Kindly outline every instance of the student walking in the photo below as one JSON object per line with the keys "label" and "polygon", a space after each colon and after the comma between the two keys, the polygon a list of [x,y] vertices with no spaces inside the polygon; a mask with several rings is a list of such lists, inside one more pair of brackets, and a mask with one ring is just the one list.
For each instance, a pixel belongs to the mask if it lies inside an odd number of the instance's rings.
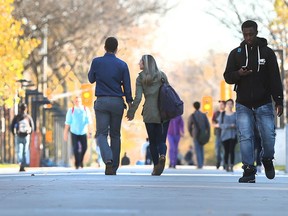
{"label": "student walking", "polygon": [[21,172],[25,171],[25,167],[29,165],[30,163],[30,136],[31,134],[34,130],[34,123],[32,118],[27,112],[27,106],[25,103],[21,103],[19,107],[19,113],[13,118],[10,129],[12,133],[15,137],[16,150],[17,156],[17,162],[19,163],[20,167],[19,171]]}
{"label": "student walking", "polygon": [[215,143],[215,149],[216,163],[216,167],[218,170],[220,166],[222,161],[222,148],[221,133],[221,129],[219,126],[218,117],[225,111],[226,101],[222,100],[219,100],[219,109],[215,112],[213,114],[212,119],[212,123],[214,127]]}
{"label": "student walking", "polygon": [[[258,32],[257,27],[257,23],[251,20],[246,20],[241,27],[244,39],[239,46],[231,51],[228,58],[226,68],[224,74],[225,81],[229,84],[234,84],[237,95],[236,104],[237,127],[243,166],[243,175],[239,180],[240,183],[255,183],[255,179],[256,169],[254,164],[255,160],[254,151],[254,139],[255,141],[254,127],[256,126],[260,136],[262,147],[261,157],[267,179],[272,179],[276,176],[273,163],[274,155],[275,136],[274,107],[278,117],[282,115],[283,111],[283,88],[281,80],[276,56],[273,50],[267,46],[267,40],[263,38],[257,37]],[[275,103],[273,108],[272,97]]]}
{"label": "student walking", "polygon": [[167,77],[164,72],[160,71],[157,66],[156,62],[153,56],[149,55],[143,55],[139,62],[139,66],[141,71],[138,76],[136,80],[136,89],[135,98],[129,110],[128,109],[127,117],[129,121],[133,120],[136,111],[141,101],[143,93],[145,99],[142,114],[149,140],[150,144],[150,150],[154,166],[152,173],[152,175],[161,175],[165,167],[167,146],[166,145],[167,132],[169,124],[169,120],[164,122],[161,122],[160,114],[158,108],[158,101],[159,89],[161,85],[161,77],[168,83]]}
{"label": "student walking", "polygon": [[82,101],[81,97],[77,96],[74,99],[73,103],[73,107],[68,109],[66,116],[64,132],[64,141],[67,141],[69,132],[70,130],[73,149],[74,156],[75,160],[75,164],[74,164],[76,169],[83,168],[83,161],[87,148],[87,136],[88,134],[91,138],[92,136],[91,129],[91,125],[92,121],[90,112],[89,108],[82,105]]}
{"label": "student walking", "polygon": [[[226,102],[226,110],[219,115],[218,120],[219,127],[221,130],[221,141],[224,147],[224,168],[228,173],[229,171],[233,172],[233,169],[235,157],[235,147],[237,143],[236,119],[236,114],[233,110],[234,105],[234,101],[232,99],[228,99]],[[230,165],[229,162],[229,158],[230,160]]]}
{"label": "student walking", "polygon": [[207,134],[211,135],[210,134],[210,124],[207,117],[204,113],[199,110],[201,103],[197,101],[193,103],[193,106],[195,110],[190,116],[188,122],[188,130],[190,134],[190,135],[193,139],[194,147],[196,155],[197,163],[197,167],[198,169],[202,169],[204,164],[204,145],[200,143],[199,138],[200,131],[207,131]]}
{"label": "student walking", "polygon": [[[113,37],[108,37],[105,42],[105,47],[106,53],[101,57],[94,58],[88,73],[88,78],[90,83],[96,83],[95,92],[96,100],[94,103],[94,107],[96,118],[96,139],[101,151],[101,155],[106,166],[105,175],[115,175],[119,166],[121,143],[121,124],[124,111],[126,107],[123,97],[125,97],[129,107],[133,99],[132,100],[130,77],[128,66],[124,61],[116,57],[118,46],[118,40]],[[110,146],[108,142],[108,134],[110,137]]]}

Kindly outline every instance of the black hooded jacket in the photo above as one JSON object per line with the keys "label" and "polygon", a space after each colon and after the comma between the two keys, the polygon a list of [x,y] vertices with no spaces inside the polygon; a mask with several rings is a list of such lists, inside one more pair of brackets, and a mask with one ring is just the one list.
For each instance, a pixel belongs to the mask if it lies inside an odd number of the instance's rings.
{"label": "black hooded jacket", "polygon": [[[257,37],[255,44],[251,47],[248,46],[244,40],[239,47],[232,50],[229,55],[224,75],[225,81],[229,84],[235,84],[235,90],[237,93],[237,97],[236,102],[241,104],[249,108],[256,108],[271,102],[271,95],[277,106],[278,105],[283,105],[283,88],[276,56],[272,49],[267,46],[267,39]],[[244,65],[253,71],[252,73],[246,76],[240,76],[238,71]]]}

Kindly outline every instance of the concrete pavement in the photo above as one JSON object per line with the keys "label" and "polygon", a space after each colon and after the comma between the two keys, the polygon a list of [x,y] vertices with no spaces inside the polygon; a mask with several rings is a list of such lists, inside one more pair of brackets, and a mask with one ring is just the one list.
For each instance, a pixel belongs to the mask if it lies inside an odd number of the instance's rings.
{"label": "concrete pavement", "polygon": [[182,166],[175,169],[165,169],[162,176],[150,176],[152,166],[128,166],[120,168],[116,176],[104,176],[104,168],[85,168],[77,171],[72,168],[28,168],[26,173],[19,173],[17,169],[0,169],[0,216],[28,215],[32,216],[41,215],[77,216],[104,215],[178,215],[216,215],[223,216],[234,215],[238,216],[267,215],[288,215],[288,175],[278,171],[274,180],[268,180],[263,173],[258,175],[255,184],[238,184],[238,178],[242,175],[242,170],[235,170],[233,174],[222,170],[217,170],[213,167],[206,167],[200,170],[190,166]]}

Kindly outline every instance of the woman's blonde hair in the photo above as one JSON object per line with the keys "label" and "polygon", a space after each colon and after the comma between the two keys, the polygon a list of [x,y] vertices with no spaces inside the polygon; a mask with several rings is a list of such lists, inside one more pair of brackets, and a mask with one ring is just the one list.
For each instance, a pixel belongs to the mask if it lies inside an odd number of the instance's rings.
{"label": "woman's blonde hair", "polygon": [[156,76],[156,79],[157,81],[161,79],[161,74],[158,68],[155,60],[153,56],[149,55],[143,55],[141,59],[143,63],[144,67],[143,72],[144,72],[144,76],[142,80],[142,84],[149,85],[151,85]]}

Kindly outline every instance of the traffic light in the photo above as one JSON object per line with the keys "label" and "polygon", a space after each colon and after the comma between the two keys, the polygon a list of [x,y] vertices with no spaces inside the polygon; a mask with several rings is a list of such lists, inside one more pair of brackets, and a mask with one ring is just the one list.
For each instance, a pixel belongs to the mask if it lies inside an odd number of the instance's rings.
{"label": "traffic light", "polygon": [[202,101],[201,105],[202,109],[202,112],[207,113],[208,116],[211,117],[212,117],[213,113],[213,100],[211,96],[204,96],[203,98],[202,96]]}
{"label": "traffic light", "polygon": [[81,94],[82,104],[87,107],[92,107],[93,105],[93,101],[94,97],[93,92],[93,85],[88,83],[86,83],[81,85]]}

